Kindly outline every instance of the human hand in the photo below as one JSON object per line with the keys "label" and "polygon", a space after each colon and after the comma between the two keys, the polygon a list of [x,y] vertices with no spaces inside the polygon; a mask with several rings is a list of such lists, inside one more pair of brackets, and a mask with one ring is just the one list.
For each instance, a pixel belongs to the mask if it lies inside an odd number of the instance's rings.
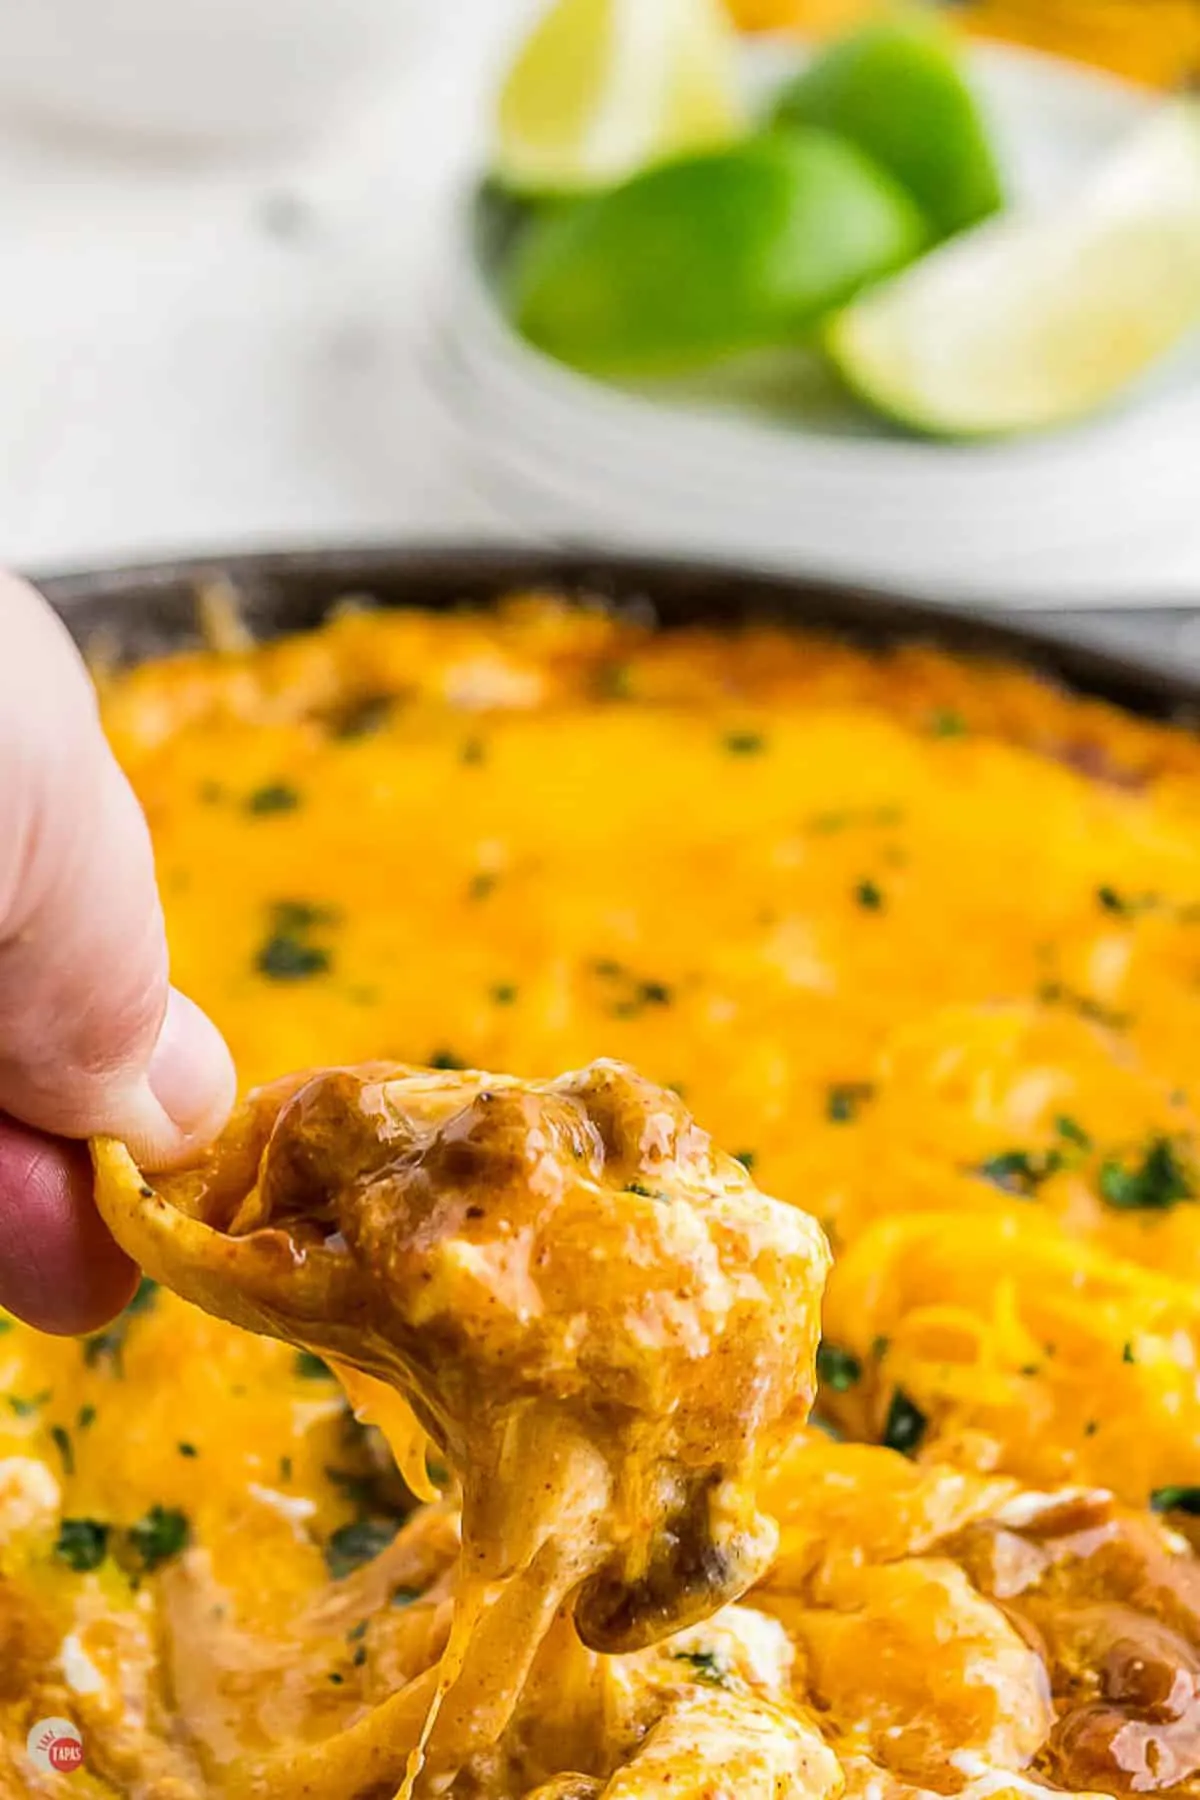
{"label": "human hand", "polygon": [[235,1095],[232,1062],[218,1031],[194,1005],[168,986],[166,945],[146,821],[101,732],[92,685],[64,627],[32,589],[0,574],[0,1305],[46,1331],[65,1333],[93,1330],[120,1309],[133,1292],[137,1271],[110,1238],[93,1205],[91,1165],[83,1139],[100,1132],[124,1138],[142,1168],[161,1169],[183,1162],[221,1129]]}

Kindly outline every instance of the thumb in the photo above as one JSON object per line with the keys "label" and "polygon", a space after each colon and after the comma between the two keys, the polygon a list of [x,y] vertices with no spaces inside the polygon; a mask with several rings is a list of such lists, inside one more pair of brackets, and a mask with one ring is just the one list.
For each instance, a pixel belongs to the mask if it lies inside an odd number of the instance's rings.
{"label": "thumb", "polygon": [[166,946],[147,827],[136,800],[104,739],[90,682],[63,626],[30,588],[0,576],[0,1110],[42,1131],[75,1138],[101,1133],[122,1136],[137,1159],[153,1169],[183,1160],[220,1130],[233,1099],[234,1079],[230,1057],[217,1031],[199,1010],[168,988]]}

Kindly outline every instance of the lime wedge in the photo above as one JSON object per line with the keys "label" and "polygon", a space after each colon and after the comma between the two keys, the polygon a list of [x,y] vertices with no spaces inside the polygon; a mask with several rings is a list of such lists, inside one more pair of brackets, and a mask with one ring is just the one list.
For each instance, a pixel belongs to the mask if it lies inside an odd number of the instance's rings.
{"label": "lime wedge", "polygon": [[975,224],[1000,208],[1003,199],[1000,177],[985,123],[964,73],[955,34],[944,22],[914,7],[890,19],[864,28],[830,45],[779,95],[776,122],[820,127],[847,136],[892,173],[916,198],[940,237]]}
{"label": "lime wedge", "polygon": [[526,41],[504,83],[498,106],[494,166],[496,176],[517,192],[571,192],[605,186],[670,155],[730,141],[744,130],[745,116],[739,90],[736,35],[720,0],[557,0]]}
{"label": "lime wedge", "polygon": [[1173,102],[1106,166],[1086,193],[1041,214],[1017,214],[993,221],[941,248],[910,270],[858,300],[833,321],[827,345],[844,378],[873,408],[915,429],[942,436],[994,435],[1044,429],[1082,416],[1108,403],[1200,323],[1200,110],[1193,100]]}
{"label": "lime wedge", "polygon": [[537,346],[563,361],[598,373],[645,376],[684,372],[744,350],[796,340],[815,321],[867,283],[913,259],[927,241],[924,222],[908,195],[851,145],[822,132],[764,134],[725,151],[709,152],[658,167],[615,189],[532,223],[515,257],[510,297],[517,326]]}

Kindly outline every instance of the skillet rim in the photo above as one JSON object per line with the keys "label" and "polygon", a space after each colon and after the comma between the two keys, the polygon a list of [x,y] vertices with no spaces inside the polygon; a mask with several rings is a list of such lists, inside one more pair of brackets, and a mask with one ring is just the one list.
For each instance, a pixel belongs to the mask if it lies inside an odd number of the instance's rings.
{"label": "skillet rim", "polygon": [[872,648],[921,641],[964,655],[1014,661],[1086,695],[1107,700],[1130,711],[1194,729],[1200,720],[1200,677],[1187,674],[1168,656],[1087,644],[1050,625],[1015,623],[970,607],[826,579],[713,560],[609,551],[590,546],[532,547],[416,542],[277,549],[173,558],[38,577],[37,585],[82,644],[100,637],[123,658],[142,660],[193,643],[196,591],[218,580],[232,583],[252,630],[267,636],[316,626],[338,600],[354,597],[385,606],[407,605],[441,610],[465,603],[485,604],[521,588],[551,589],[649,611],[664,628],[691,622],[726,624],[765,617],[802,629],[829,630]]}

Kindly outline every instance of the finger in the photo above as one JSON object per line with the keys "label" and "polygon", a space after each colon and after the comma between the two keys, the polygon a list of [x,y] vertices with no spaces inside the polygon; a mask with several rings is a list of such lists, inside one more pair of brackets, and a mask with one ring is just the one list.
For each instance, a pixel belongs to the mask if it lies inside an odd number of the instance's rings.
{"label": "finger", "polygon": [[228,1052],[216,1030],[198,1009],[168,990],[165,942],[148,831],[136,801],[103,736],[90,682],[63,626],[28,587],[7,577],[0,580],[0,976],[0,1110],[48,1132],[74,1138],[100,1133],[122,1136],[146,1167],[162,1167],[184,1160],[219,1130],[233,1101],[234,1079]]}
{"label": "finger", "polygon": [[137,1271],[109,1235],[92,1203],[92,1167],[85,1145],[54,1140],[11,1120],[0,1119],[0,1305],[46,1332],[70,1334],[97,1330],[129,1301],[136,1286]]}

